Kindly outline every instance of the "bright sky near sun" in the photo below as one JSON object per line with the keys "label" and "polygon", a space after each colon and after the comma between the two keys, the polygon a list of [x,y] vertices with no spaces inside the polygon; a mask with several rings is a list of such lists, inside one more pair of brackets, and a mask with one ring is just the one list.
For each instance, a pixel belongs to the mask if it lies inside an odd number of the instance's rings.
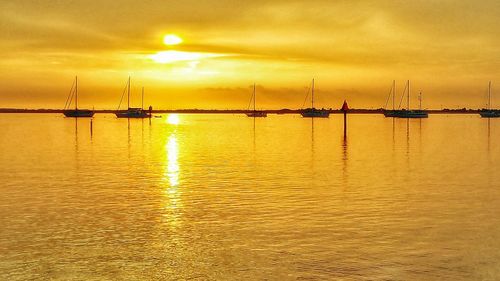
{"label": "bright sky near sun", "polygon": [[[0,107],[45,108],[62,108],[75,74],[79,77],[80,104],[85,107],[116,108],[128,76],[132,78],[132,103],[140,101],[140,87],[146,88],[146,103],[158,108],[246,108],[251,95],[251,85],[257,84],[259,108],[301,108],[312,77],[316,79],[316,100],[319,107],[340,107],[345,98],[354,108],[377,108],[384,105],[393,80],[397,80],[397,93],[401,94],[406,80],[410,78],[414,94],[422,90],[424,108],[480,107],[485,105],[488,80],[493,82],[493,105],[500,104],[500,62],[497,57],[500,52],[500,2],[491,0],[481,1],[368,1],[295,0],[257,1],[210,0],[162,1],[101,0],[50,1],[21,0],[0,1]],[[412,104],[417,104],[416,94]],[[499,92],[497,102],[494,93]]]}
{"label": "bright sky near sun", "polygon": [[166,36],[165,34],[163,41],[165,45],[177,45],[183,42],[182,38],[174,34],[167,34]]}

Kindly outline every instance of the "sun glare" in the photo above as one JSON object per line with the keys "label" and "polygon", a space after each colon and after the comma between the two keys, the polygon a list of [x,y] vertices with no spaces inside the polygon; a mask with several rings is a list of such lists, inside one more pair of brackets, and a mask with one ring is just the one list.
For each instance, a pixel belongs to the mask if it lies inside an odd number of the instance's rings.
{"label": "sun glare", "polygon": [[169,138],[166,146],[167,150],[168,163],[167,170],[167,174],[169,181],[171,187],[176,187],[179,183],[179,172],[178,153],[179,155],[177,139],[175,135],[171,135]]}
{"label": "sun glare", "polygon": [[169,114],[167,118],[167,122],[168,124],[177,125],[179,124],[179,118],[178,114]]}
{"label": "sun glare", "polygon": [[183,41],[183,39],[178,36],[174,34],[169,34],[164,36],[163,41],[165,45],[177,45],[182,43]]}
{"label": "sun glare", "polygon": [[153,55],[151,55],[151,57],[155,62],[160,63],[165,63],[163,64],[183,61],[188,61],[199,60],[203,56],[199,53],[188,52],[176,51],[163,51],[157,53]]}
{"label": "sun glare", "polygon": [[165,64],[180,62],[187,62],[198,61],[207,58],[219,57],[219,55],[208,53],[191,52],[177,51],[172,50],[170,51],[162,51],[155,54],[150,55],[150,58],[154,61],[158,63]]}

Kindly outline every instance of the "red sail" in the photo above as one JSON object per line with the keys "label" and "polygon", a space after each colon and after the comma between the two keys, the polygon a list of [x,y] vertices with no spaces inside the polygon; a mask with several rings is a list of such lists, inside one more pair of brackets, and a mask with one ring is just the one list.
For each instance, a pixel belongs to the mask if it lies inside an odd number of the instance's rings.
{"label": "red sail", "polygon": [[342,106],[341,110],[344,111],[344,112],[349,110],[349,107],[346,101],[344,99],[344,102]]}

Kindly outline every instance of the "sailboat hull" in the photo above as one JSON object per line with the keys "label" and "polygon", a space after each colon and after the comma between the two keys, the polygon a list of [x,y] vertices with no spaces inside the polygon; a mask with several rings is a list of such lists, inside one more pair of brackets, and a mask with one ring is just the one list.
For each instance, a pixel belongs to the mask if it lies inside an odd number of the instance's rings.
{"label": "sailboat hull", "polygon": [[386,110],[388,111],[384,111],[384,116],[386,117],[405,118],[428,118],[428,114],[426,111],[422,110]]}
{"label": "sailboat hull", "polygon": [[67,117],[86,118],[88,118],[93,117],[94,113],[94,111],[90,110],[79,109],[77,110],[66,110],[62,113]]}
{"label": "sailboat hull", "polygon": [[[93,110],[83,109],[78,109],[78,77],[75,77],[74,87],[74,89],[72,85],[72,89],[68,97],[69,103],[66,104],[63,113],[66,117],[83,118],[88,118],[93,117],[94,113],[94,111]],[[74,98],[75,109],[69,109],[73,96]]]}
{"label": "sailboat hull", "polygon": [[[385,117],[403,118],[428,118],[428,112],[424,110],[420,109],[416,110],[410,110],[410,81],[408,80],[405,88],[405,92],[403,92],[403,97],[406,91],[407,95],[407,109],[389,110],[383,110],[383,113]],[[391,90],[392,96],[393,94],[393,100],[394,96],[395,82],[393,82],[393,86]],[[421,103],[421,92],[419,98],[419,99]],[[421,108],[421,104],[420,103],[420,108]]]}
{"label": "sailboat hull", "polygon": [[249,117],[267,117],[267,113],[263,111],[254,111],[252,112],[251,112],[245,114]]}
{"label": "sailboat hull", "polygon": [[384,110],[383,114],[384,114],[385,117],[396,117],[395,110]]}
{"label": "sailboat hull", "polygon": [[311,109],[307,109],[301,112],[302,117],[311,118],[329,118],[330,112],[326,110]]}
{"label": "sailboat hull", "polygon": [[150,118],[151,116],[151,114],[147,111],[140,109],[133,109],[131,108],[130,110],[117,112],[115,114],[117,118]]}
{"label": "sailboat hull", "polygon": [[480,111],[479,113],[482,118],[499,118],[500,116],[500,111],[498,110],[482,110],[484,111]]}

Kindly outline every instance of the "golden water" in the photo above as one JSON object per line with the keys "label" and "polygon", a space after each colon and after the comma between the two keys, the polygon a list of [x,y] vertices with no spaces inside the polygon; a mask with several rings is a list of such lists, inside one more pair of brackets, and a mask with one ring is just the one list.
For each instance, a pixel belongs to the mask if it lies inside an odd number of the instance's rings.
{"label": "golden water", "polygon": [[274,115],[256,120],[240,115],[167,115],[149,120],[116,119],[111,115],[96,114],[91,135],[89,118],[77,120],[53,114],[1,114],[0,122],[0,280],[192,280],[499,280],[500,274],[500,120],[486,120],[474,115],[433,115],[424,120],[395,120],[377,115],[350,115],[348,135],[344,140],[341,115],[333,115],[328,119],[305,119],[295,115]]}

